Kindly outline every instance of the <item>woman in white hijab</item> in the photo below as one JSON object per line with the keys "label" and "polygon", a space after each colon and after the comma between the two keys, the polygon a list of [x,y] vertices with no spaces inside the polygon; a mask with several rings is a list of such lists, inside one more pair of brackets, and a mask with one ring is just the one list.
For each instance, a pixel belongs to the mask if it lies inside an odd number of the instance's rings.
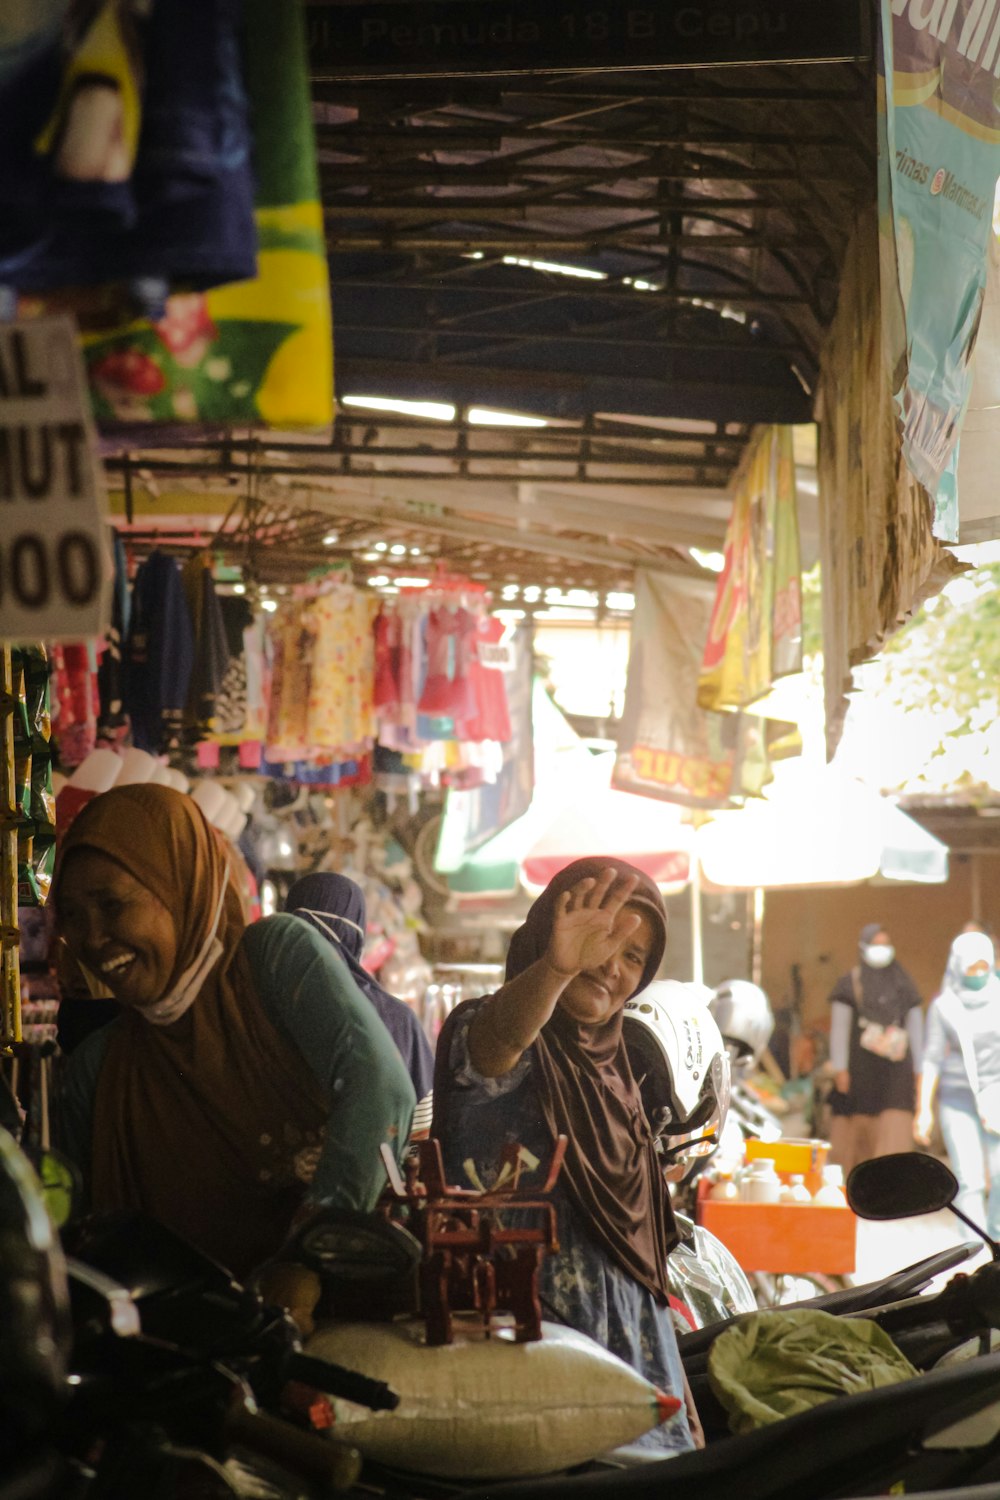
{"label": "woman in white hijab", "polygon": [[988,934],[968,930],[953,941],[942,992],[931,1004],[927,1017],[919,1105],[914,1130],[916,1140],[923,1145],[930,1144],[935,1100],[945,1146],[961,1189],[955,1205],[996,1238],[1000,1233],[1000,982],[994,970],[994,946]]}

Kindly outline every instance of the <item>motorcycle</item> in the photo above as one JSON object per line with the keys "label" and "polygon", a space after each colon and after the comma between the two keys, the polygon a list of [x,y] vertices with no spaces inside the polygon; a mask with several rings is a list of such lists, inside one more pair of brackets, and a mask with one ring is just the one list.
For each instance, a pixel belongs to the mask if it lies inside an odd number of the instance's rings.
{"label": "motorcycle", "polygon": [[112,1215],[67,1226],[59,1243],[44,1203],[41,1184],[10,1134],[0,1129],[0,1500],[106,1500],[242,1493],[290,1498],[351,1489],[361,1469],[360,1454],[328,1433],[332,1420],[329,1394],[378,1410],[392,1410],[398,1401],[388,1386],[302,1354],[294,1322],[166,1228],[134,1213]]}
{"label": "motorcycle", "polygon": [[[807,1494],[816,1500],[916,1492],[964,1500],[1000,1494],[1000,1354],[980,1352],[1000,1325],[1000,1248],[953,1206],[958,1184],[948,1168],[931,1157],[906,1153],[861,1164],[848,1179],[848,1197],[854,1211],[865,1218],[894,1219],[951,1207],[990,1247],[991,1260],[970,1275],[958,1274],[935,1296],[912,1295],[922,1283],[981,1248],[977,1242],[958,1246],[881,1281],[806,1303],[845,1316],[874,1318],[922,1373],[916,1379],[857,1395],[846,1395],[741,1437],[726,1437],[725,1418],[707,1383],[705,1357],[715,1338],[738,1320],[728,1320],[680,1339],[682,1355],[709,1440],[705,1451],[683,1455],[665,1464],[614,1475],[590,1474],[574,1493],[638,1500],[683,1500],[696,1493],[700,1500],[722,1500],[738,1489],[742,1500],[796,1500]],[[548,1480],[491,1488],[489,1496],[509,1500],[558,1500],[569,1493],[561,1481]],[[469,1489],[462,1500],[486,1500],[486,1491]]]}
{"label": "motorcycle", "polygon": [[[892,1486],[968,1485],[1000,1476],[1000,1422],[992,1420],[1000,1371],[1000,1355],[987,1355],[929,1371],[908,1384],[831,1401],[813,1411],[735,1439],[715,1431],[706,1451],[627,1470],[598,1460],[569,1475],[483,1489],[365,1465],[362,1490],[356,1489],[357,1458],[276,1414],[289,1385],[304,1385],[313,1396],[343,1378],[346,1397],[392,1407],[392,1394],[302,1355],[288,1322],[182,1241],[132,1215],[81,1224],[67,1232],[74,1337],[65,1387],[45,1413],[51,1435],[45,1451],[33,1453],[34,1473],[13,1467],[0,1489],[1,1500],[116,1500],[248,1490],[285,1497],[334,1488],[407,1500],[509,1495],[512,1500],[569,1500],[579,1494],[650,1497],[728,1496],[737,1484],[744,1500],[784,1500],[884,1493]],[[920,1367],[999,1325],[998,1262],[952,1282],[938,1297],[912,1296],[918,1287],[974,1247],[960,1246],[880,1282],[817,1301],[844,1315],[876,1315]],[[389,1296],[416,1268],[409,1235],[387,1221],[327,1213],[302,1232],[302,1254],[327,1273],[328,1291],[357,1298],[362,1280]],[[875,1163],[849,1183],[856,1211],[880,1218],[939,1208],[955,1180],[928,1171],[904,1193],[897,1163],[879,1175]],[[726,1322],[681,1340],[689,1373]],[[988,1422],[983,1434],[957,1426],[971,1414]]]}

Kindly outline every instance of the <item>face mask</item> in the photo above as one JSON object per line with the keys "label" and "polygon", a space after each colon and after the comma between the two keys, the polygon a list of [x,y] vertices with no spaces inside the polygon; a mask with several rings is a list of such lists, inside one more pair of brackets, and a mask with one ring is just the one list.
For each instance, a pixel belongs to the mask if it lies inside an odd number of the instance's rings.
{"label": "face mask", "polygon": [[893,962],[895,954],[894,946],[888,945],[868,945],[862,949],[863,960],[869,966],[877,969],[886,967]]}
{"label": "face mask", "polygon": [[229,871],[227,866],[224,874],[220,896],[211,928],[205,941],[192,963],[178,978],[172,989],[157,1001],[138,1010],[144,1018],[156,1025],[170,1025],[180,1018],[195,1000],[205,980],[223,953],[223,947],[217,936],[228,884]]}
{"label": "face mask", "polygon": [[984,988],[990,979],[990,972],[978,974],[966,974],[962,976],[961,983],[963,988],[972,991],[978,991]]}

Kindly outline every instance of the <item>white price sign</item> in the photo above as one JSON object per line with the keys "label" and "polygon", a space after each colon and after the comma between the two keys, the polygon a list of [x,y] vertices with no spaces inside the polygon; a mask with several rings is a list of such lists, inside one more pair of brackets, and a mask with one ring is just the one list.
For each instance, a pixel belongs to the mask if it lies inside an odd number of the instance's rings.
{"label": "white price sign", "polygon": [[110,575],[106,517],[106,495],[75,326],[73,319],[62,315],[0,325],[0,640],[79,640],[105,632]]}

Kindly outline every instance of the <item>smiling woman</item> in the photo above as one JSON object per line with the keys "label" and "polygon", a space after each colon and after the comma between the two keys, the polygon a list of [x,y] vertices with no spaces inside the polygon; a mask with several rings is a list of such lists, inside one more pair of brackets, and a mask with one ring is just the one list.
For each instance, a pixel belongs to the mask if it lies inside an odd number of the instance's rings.
{"label": "smiling woman", "polygon": [[[669,1393],[680,1395],[686,1390],[669,1311],[666,1257],[677,1238],[662,1171],[622,1037],[624,1003],[654,979],[666,946],[666,914],[654,882],[624,862],[593,858],[576,861],[555,877],[510,943],[505,984],[495,995],[458,1006],[444,1026],[438,1044],[432,1133],[441,1139],[449,1181],[467,1178],[490,1185],[504,1145],[517,1141],[539,1163],[546,1163],[560,1133],[568,1140],[563,1170],[555,1191],[560,1252],[543,1260],[540,1276],[544,1315],[588,1334]],[[645,1446],[679,1450],[691,1447],[696,1414],[689,1404],[690,1425],[683,1412],[640,1442]]]}
{"label": "smiling woman", "polygon": [[121,1017],[80,1044],[69,1061],[63,1110],[66,1147],[85,1172],[94,1210],[137,1209],[172,1227],[240,1276],[277,1257],[293,1224],[315,1205],[370,1209],[385,1182],[378,1147],[386,1141],[402,1156],[415,1102],[412,1086],[388,1034],[332,947],[305,923],[286,915],[247,926],[223,843],[191,799],[160,785],[131,785],[97,797],[75,821],[63,844],[54,888],[58,928],[75,962],[122,1005]]}
{"label": "smiling woman", "polygon": [[93,849],[83,848],[64,863],[58,910],[61,932],[68,947],[93,974],[98,975],[119,1003],[148,1007],[166,993],[176,964],[177,934],[168,908],[117,861]]}

